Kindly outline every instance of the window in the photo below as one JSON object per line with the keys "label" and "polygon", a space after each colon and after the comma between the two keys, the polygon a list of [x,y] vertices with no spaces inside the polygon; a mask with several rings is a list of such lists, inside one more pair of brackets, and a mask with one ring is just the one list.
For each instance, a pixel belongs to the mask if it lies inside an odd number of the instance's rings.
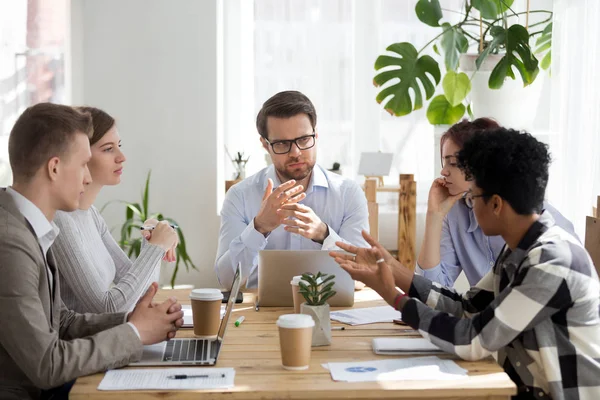
{"label": "window", "polygon": [[[364,1],[342,0],[255,0],[251,2],[243,0],[228,0],[225,4],[225,110],[237,110],[225,119],[225,143],[231,155],[243,151],[251,156],[247,166],[247,175],[254,173],[265,166],[265,152],[261,147],[255,125],[255,118],[263,102],[281,90],[300,90],[312,100],[317,110],[319,138],[318,163],[329,169],[335,161],[341,164],[345,176],[356,177],[360,153],[364,151],[380,151],[396,153],[388,181],[397,185],[398,173],[414,173],[417,180],[427,181],[427,188],[434,175],[433,127],[425,119],[425,109],[401,118],[389,116],[375,100],[378,89],[373,87],[372,82],[375,72],[373,65],[376,58],[389,44],[399,41],[410,41],[416,44],[425,44],[434,30],[417,20],[412,2],[388,0]],[[229,160],[226,160],[226,177],[235,171]],[[446,6],[460,6],[460,1],[450,0]]]}
{"label": "window", "polygon": [[62,103],[66,101],[65,84],[65,50],[68,0],[13,0],[0,2],[0,186],[9,185],[12,181],[8,160],[7,147],[8,136],[13,125],[19,115],[27,107],[40,102],[51,102]]}

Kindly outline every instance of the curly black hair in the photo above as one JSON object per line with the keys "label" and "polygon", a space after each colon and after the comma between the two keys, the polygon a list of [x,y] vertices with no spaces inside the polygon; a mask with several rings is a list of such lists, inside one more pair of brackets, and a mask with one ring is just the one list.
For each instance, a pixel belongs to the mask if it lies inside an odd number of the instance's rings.
{"label": "curly black hair", "polygon": [[549,175],[548,171],[551,159],[547,146],[536,139],[528,133],[505,128],[500,128],[475,134],[472,138],[467,141],[457,156],[458,167],[465,173],[466,180],[474,180],[476,185],[483,190],[485,202],[495,193],[509,203],[516,213],[523,215],[541,212]]}

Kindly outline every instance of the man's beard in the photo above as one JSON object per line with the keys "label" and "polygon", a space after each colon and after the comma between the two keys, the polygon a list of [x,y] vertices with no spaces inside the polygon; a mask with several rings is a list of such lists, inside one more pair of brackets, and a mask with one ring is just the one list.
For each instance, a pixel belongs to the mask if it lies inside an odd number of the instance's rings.
{"label": "man's beard", "polygon": [[[287,168],[281,169],[277,168],[277,172],[281,179],[282,183],[292,179],[296,181],[300,181],[306,178],[312,173],[315,163],[311,163],[307,161],[305,161],[307,168],[305,169],[292,171],[292,172],[288,171]],[[286,166],[295,163],[299,162],[299,160],[295,160],[286,164]]]}

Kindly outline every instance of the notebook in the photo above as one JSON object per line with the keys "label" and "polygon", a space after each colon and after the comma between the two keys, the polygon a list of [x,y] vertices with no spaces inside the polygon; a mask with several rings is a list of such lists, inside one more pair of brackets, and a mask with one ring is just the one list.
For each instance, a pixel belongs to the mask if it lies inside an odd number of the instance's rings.
{"label": "notebook", "polygon": [[376,338],[372,340],[372,346],[375,354],[386,355],[426,354],[439,354],[445,352],[425,338],[405,338],[385,337],[383,338]]}

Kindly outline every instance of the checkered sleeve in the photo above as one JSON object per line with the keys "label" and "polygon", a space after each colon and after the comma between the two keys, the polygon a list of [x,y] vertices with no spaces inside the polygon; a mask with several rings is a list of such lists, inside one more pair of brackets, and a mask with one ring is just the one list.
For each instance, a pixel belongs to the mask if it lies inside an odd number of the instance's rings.
{"label": "checkered sleeve", "polygon": [[[455,295],[451,295],[443,291],[436,297],[429,294],[425,305],[419,298],[408,301],[403,310],[403,320],[445,351],[455,354],[464,359],[471,360],[480,359],[512,342],[520,333],[533,327],[572,302],[570,291],[565,279],[569,272],[571,256],[568,246],[549,242],[530,249],[520,265],[513,281],[504,288],[485,308],[470,319],[453,316],[440,310],[449,309],[448,304],[460,304]],[[461,301],[472,304],[478,293],[474,297]],[[418,290],[419,282],[414,289]],[[457,305],[455,311],[460,309]]]}
{"label": "checkered sleeve", "polygon": [[480,282],[463,295],[459,294],[453,289],[445,287],[422,276],[415,275],[409,292],[409,296],[419,300],[435,310],[444,312],[459,317],[469,317],[484,310],[494,299],[493,289],[494,273],[492,269],[489,273],[484,276]]}

